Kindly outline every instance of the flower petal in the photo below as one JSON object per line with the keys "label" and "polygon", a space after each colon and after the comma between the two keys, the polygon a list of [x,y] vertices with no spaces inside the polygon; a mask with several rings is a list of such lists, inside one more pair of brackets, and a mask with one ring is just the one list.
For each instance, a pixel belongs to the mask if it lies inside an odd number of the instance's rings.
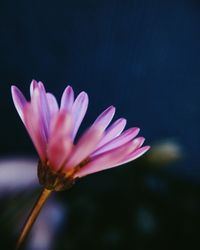
{"label": "flower petal", "polygon": [[126,143],[131,140],[135,137],[136,137],[139,132],[140,129],[138,128],[131,128],[125,131],[120,135],[109,142],[96,150],[92,155],[93,156],[100,154],[107,151],[118,147]]}
{"label": "flower petal", "polygon": [[69,160],[66,164],[64,170],[72,169],[78,165],[89,156],[94,149],[96,145],[102,137],[104,131],[102,127],[98,126],[99,127],[92,127],[87,131],[86,131],[75,146],[72,152]]}
{"label": "flower petal", "polygon": [[60,109],[63,110],[63,109],[67,110],[71,110],[72,106],[74,102],[74,92],[71,86],[67,86],[63,93],[61,100]]}
{"label": "flower petal", "polygon": [[115,166],[121,160],[133,150],[133,146],[135,148],[136,144],[135,146],[134,142],[131,141],[125,144],[120,147],[113,149],[101,154],[96,156],[92,158],[90,162],[81,168],[80,169],[75,175],[74,178],[78,177],[82,177],[92,173],[98,172],[103,170],[111,168]]}
{"label": "flower petal", "polygon": [[39,90],[45,93],[46,93],[46,91],[44,85],[40,80],[38,83],[38,86]]}
{"label": "flower petal", "polygon": [[56,99],[54,95],[50,93],[47,93],[46,95],[49,108],[50,115],[51,119],[55,114],[57,114],[59,110],[59,107]]}
{"label": "flower petal", "polygon": [[150,146],[146,146],[139,148],[131,153],[127,156],[121,161],[116,165],[114,167],[130,162],[140,157],[141,156],[150,149]]}
{"label": "flower petal", "polygon": [[34,90],[38,85],[37,81],[33,79],[30,85],[30,96],[31,98]]}
{"label": "flower petal", "polygon": [[54,117],[51,124],[49,138],[49,142],[47,148],[47,154],[50,165],[55,171],[60,169],[68,157],[71,151],[73,143],[72,142],[71,137],[72,119],[70,114],[65,112],[60,111],[62,112],[57,113]]}
{"label": "flower petal", "polygon": [[105,130],[107,126],[108,126],[112,119],[115,113],[115,107],[113,106],[111,106],[109,107],[99,115],[95,121],[92,126],[101,125]]}
{"label": "flower petal", "polygon": [[108,142],[115,138],[115,137],[119,136],[125,127],[126,125],[126,119],[122,118],[121,118],[116,121],[106,130],[105,134],[102,139],[97,146],[97,148],[95,149],[97,149],[104,145]]}
{"label": "flower petal", "polygon": [[36,108],[36,104],[32,105],[29,103],[28,102],[24,108],[24,118],[25,126],[29,134],[38,153],[41,160],[44,161],[45,161],[46,157],[46,136],[45,138],[42,128],[41,130],[42,125],[41,123],[40,114]]}
{"label": "flower petal", "polygon": [[11,89],[12,96],[15,107],[22,121],[24,122],[24,118],[23,111],[24,107],[27,103],[27,101],[24,96],[21,92],[16,86],[12,86]]}
{"label": "flower petal", "polygon": [[88,97],[87,93],[83,92],[81,92],[76,99],[72,107],[72,113],[74,120],[74,128],[72,132],[72,138],[74,139],[76,135],[82,121],[84,117],[87,110],[88,104]]}
{"label": "flower petal", "polygon": [[48,140],[49,127],[50,123],[50,112],[48,103],[46,93],[44,86],[42,82],[38,82],[37,86],[34,89],[32,94],[31,103],[33,99],[34,98],[38,100],[35,103],[35,104],[37,107],[38,111],[40,114],[40,119],[42,124],[42,128],[44,132],[46,139]]}

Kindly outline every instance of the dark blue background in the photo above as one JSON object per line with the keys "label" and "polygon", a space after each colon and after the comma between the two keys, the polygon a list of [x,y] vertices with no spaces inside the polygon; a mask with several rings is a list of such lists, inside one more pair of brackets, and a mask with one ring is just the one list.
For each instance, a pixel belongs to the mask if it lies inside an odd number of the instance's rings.
{"label": "dark blue background", "polygon": [[142,128],[142,133],[147,139],[147,144],[152,144],[155,140],[165,138],[176,138],[184,148],[184,160],[180,167],[180,175],[185,174],[192,177],[200,176],[199,166],[200,126],[200,32],[200,5],[198,1],[158,1],[139,0],[117,1],[82,1],[78,0],[70,1],[22,1],[2,1],[0,11],[0,85],[1,133],[1,154],[17,152],[30,152],[32,147],[22,127],[13,107],[10,95],[10,85],[14,83],[28,94],[29,84],[32,78],[43,81],[49,91],[53,92],[59,98],[65,86],[70,83],[77,93],[81,90],[85,90],[90,95],[90,103],[85,124],[89,125],[98,113],[109,105],[114,104],[117,108],[117,116],[123,116],[128,118],[128,126],[138,126]]}

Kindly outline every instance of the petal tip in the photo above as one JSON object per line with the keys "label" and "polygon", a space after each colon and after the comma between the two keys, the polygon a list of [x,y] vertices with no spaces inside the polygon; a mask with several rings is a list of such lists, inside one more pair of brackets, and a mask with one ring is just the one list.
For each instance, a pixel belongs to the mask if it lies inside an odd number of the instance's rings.
{"label": "petal tip", "polygon": [[150,150],[151,146],[148,145],[144,147],[146,150],[146,151]]}
{"label": "petal tip", "polygon": [[112,110],[114,113],[116,111],[116,107],[113,105],[112,105],[108,107],[108,110]]}
{"label": "petal tip", "polygon": [[84,91],[83,91],[79,94],[80,96],[80,97],[82,100],[82,102],[86,102],[84,103],[88,104],[89,100],[88,94]]}
{"label": "petal tip", "polygon": [[142,154],[147,153],[145,152],[149,151],[150,148],[152,148],[148,145],[146,146],[145,146],[139,149],[143,150],[142,151]]}
{"label": "petal tip", "polygon": [[83,96],[88,97],[88,94],[84,91],[83,90],[80,94],[80,96]]}
{"label": "petal tip", "polygon": [[32,79],[31,83],[34,84],[36,84],[38,82],[34,79]]}
{"label": "petal tip", "polygon": [[124,132],[128,133],[132,134],[133,133],[136,137],[139,132],[140,132],[140,128],[136,127],[133,127],[128,129]]}
{"label": "petal tip", "polygon": [[138,137],[134,140],[137,144],[138,141],[140,148],[143,143],[144,143],[145,139],[144,137]]}
{"label": "petal tip", "polygon": [[141,129],[137,127],[133,127],[131,131],[134,132],[135,132],[136,135],[139,134],[140,130]]}
{"label": "petal tip", "polygon": [[17,88],[15,85],[11,85],[11,89],[12,95],[14,93]]}
{"label": "petal tip", "polygon": [[73,90],[72,86],[71,85],[67,85],[67,88],[66,86],[65,91],[70,92],[74,91]]}

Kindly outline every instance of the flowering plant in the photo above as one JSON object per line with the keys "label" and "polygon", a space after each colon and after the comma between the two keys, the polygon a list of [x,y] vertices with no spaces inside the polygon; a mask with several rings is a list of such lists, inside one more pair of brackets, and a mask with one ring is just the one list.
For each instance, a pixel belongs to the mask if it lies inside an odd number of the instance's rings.
{"label": "flowering plant", "polygon": [[142,146],[144,142],[144,137],[136,137],[139,132],[139,128],[129,128],[123,132],[127,121],[123,118],[117,120],[109,126],[110,123],[115,113],[115,108],[111,106],[101,113],[85,133],[80,138],[75,144],[74,140],[88,107],[88,96],[85,92],[81,92],[74,100],[74,91],[69,85],[64,91],[59,105],[53,94],[46,92],[44,85],[40,82],[33,80],[30,86],[30,95],[31,99],[29,103],[22,93],[16,86],[12,86],[12,97],[16,108],[32,140],[40,158],[38,166],[38,175],[40,183],[44,186],[44,190],[41,195],[23,230],[22,235],[19,241],[19,246],[29,230],[46,199],[52,191],[58,191],[66,189],[72,186],[77,179],[93,173],[118,166],[131,161],[137,158],[146,152],[150,146]]}

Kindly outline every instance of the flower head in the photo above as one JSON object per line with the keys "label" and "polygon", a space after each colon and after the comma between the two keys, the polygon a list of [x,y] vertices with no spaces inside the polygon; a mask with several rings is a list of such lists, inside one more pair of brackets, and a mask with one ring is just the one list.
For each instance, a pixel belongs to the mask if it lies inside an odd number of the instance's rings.
{"label": "flower head", "polygon": [[32,140],[40,158],[38,175],[41,183],[50,189],[59,190],[64,189],[76,179],[99,171],[115,167],[131,161],[137,158],[146,152],[150,146],[141,147],[144,142],[144,137],[136,137],[139,132],[139,128],[134,127],[124,131],[126,121],[123,117],[117,120],[109,126],[110,123],[115,113],[115,108],[111,106],[101,113],[89,128],[80,138],[76,144],[74,141],[75,137],[87,110],[88,104],[88,96],[85,92],[81,92],[74,100],[74,93],[72,87],[68,86],[64,91],[59,105],[53,94],[46,92],[44,85],[40,82],[33,80],[30,86],[30,103],[16,86],[12,86],[12,97],[16,108]]}

